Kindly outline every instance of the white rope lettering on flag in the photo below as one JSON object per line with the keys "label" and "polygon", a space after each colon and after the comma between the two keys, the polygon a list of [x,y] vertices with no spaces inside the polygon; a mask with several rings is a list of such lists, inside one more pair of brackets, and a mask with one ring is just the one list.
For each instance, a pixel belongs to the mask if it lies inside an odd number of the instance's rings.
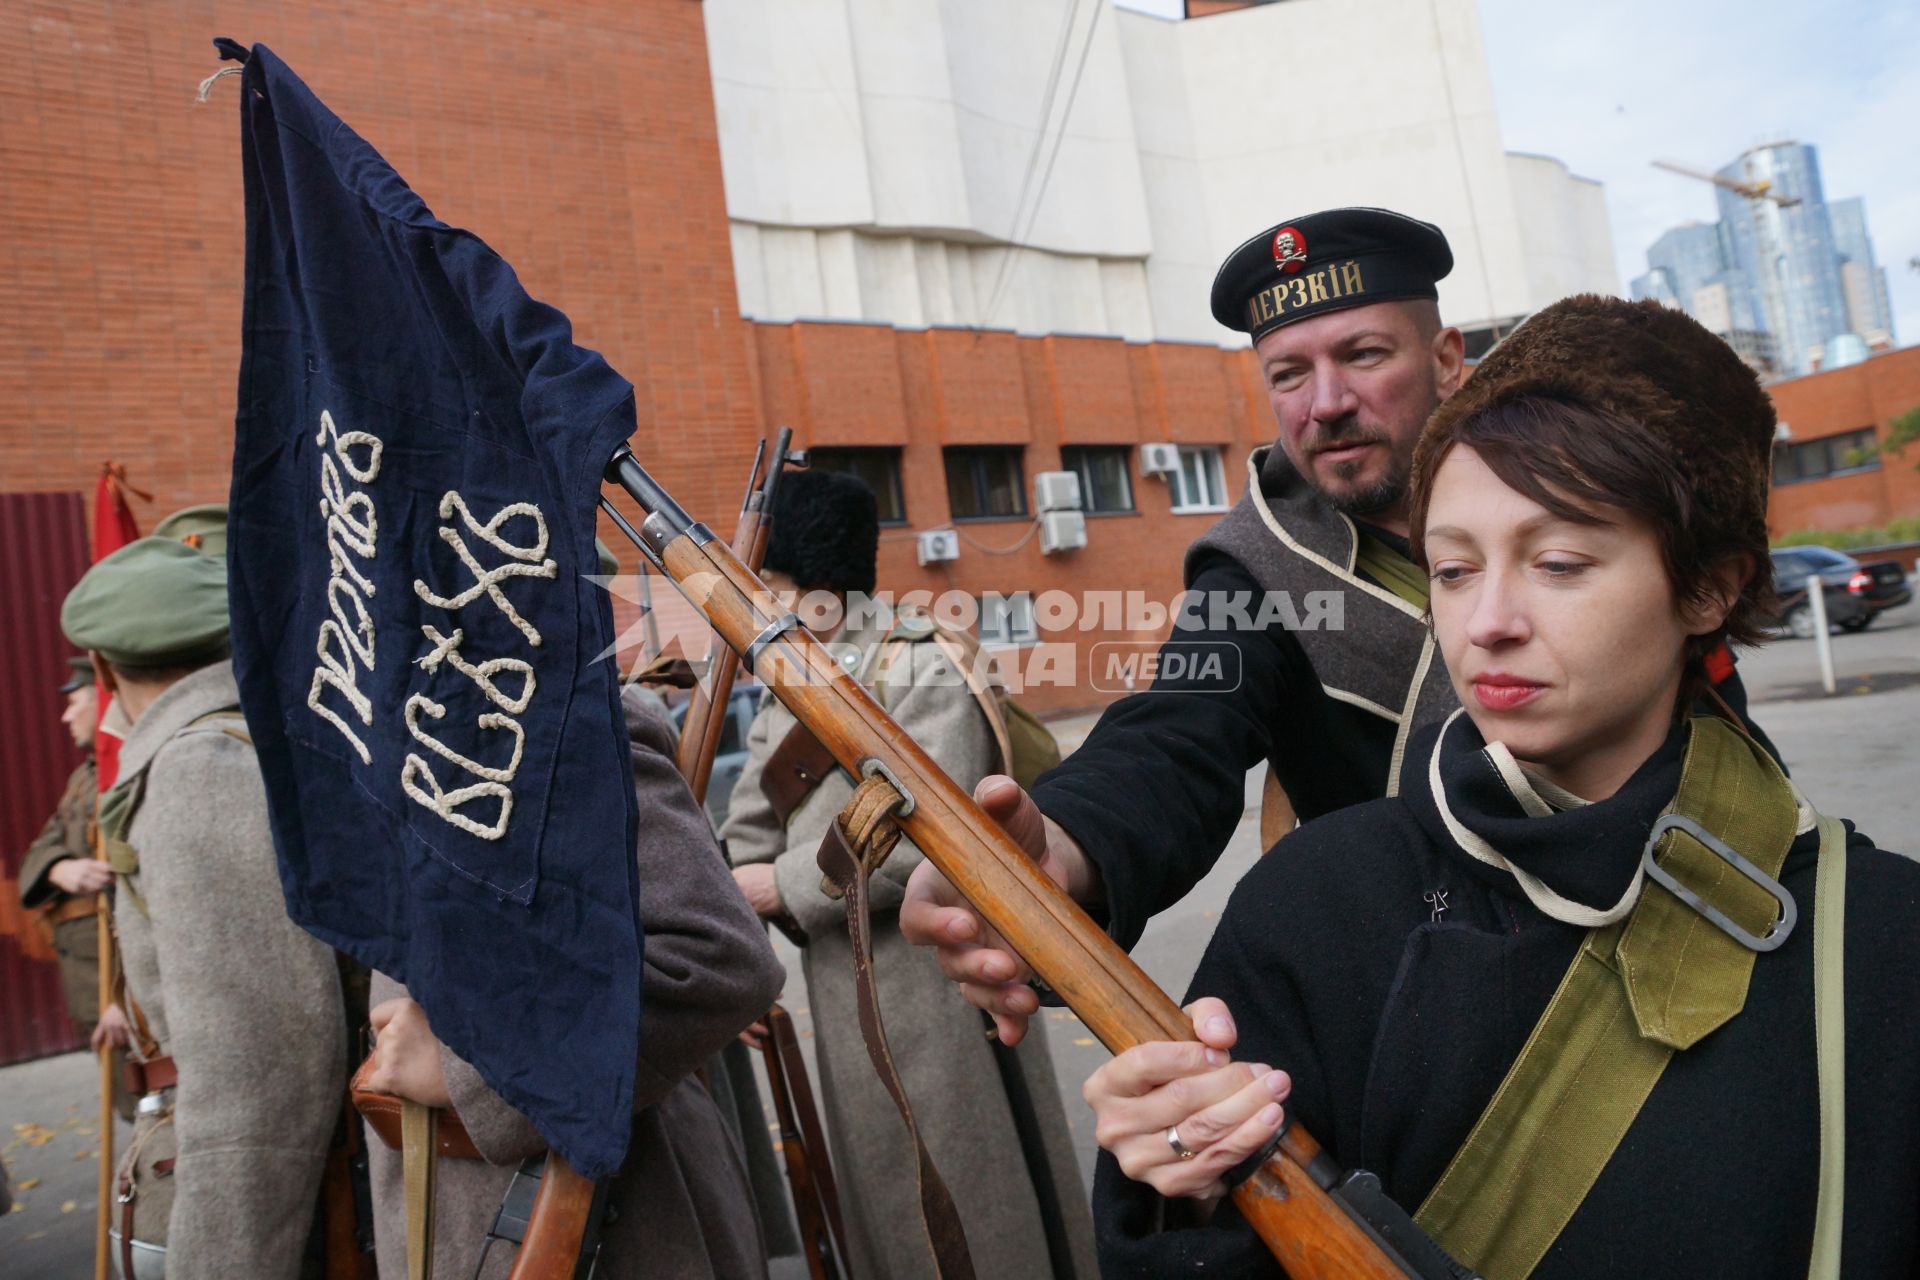
{"label": "white rope lettering on flag", "polygon": [[[340,472],[359,484],[371,483],[379,474],[384,444],[371,433],[359,431],[340,432],[330,412],[323,409],[315,443],[322,446],[320,513],[326,522],[326,537],[331,563],[326,595],[332,616],[321,623],[316,640],[317,666],[307,700],[308,707],[339,730],[365,765],[373,761],[366,742],[338,712],[321,702],[324,689],[338,690],[362,727],[372,725],[372,701],[358,689],[359,669],[373,670],[375,659],[375,627],[364,598],[377,594],[373,583],[353,562],[353,556],[371,562],[376,554],[377,516],[371,496],[360,490],[346,491]],[[357,465],[351,452],[356,446],[367,449],[365,460]],[[350,621],[341,600],[351,602],[355,617]],[[323,451],[331,436],[332,454]]]}

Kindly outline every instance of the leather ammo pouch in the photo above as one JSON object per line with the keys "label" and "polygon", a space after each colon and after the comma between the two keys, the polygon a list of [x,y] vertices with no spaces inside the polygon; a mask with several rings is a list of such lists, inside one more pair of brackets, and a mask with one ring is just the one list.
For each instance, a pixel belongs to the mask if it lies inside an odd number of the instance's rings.
{"label": "leather ammo pouch", "polygon": [[804,724],[796,724],[782,740],[769,757],[761,778],[761,787],[772,807],[778,821],[785,826],[807,798],[837,767],[834,757]]}
{"label": "leather ammo pouch", "polygon": [[138,1117],[134,1138],[121,1160],[116,1178],[116,1200],[110,1220],[109,1235],[110,1251],[119,1280],[159,1280],[164,1276],[168,1225],[175,1194],[174,1172],[178,1150],[171,1101]]}
{"label": "leather ammo pouch", "polygon": [[[369,1129],[391,1150],[402,1150],[402,1100],[396,1096],[373,1091],[365,1087],[365,1079],[371,1067],[371,1057],[358,1068],[349,1085],[352,1104],[365,1120]],[[483,1158],[474,1145],[456,1111],[449,1107],[441,1110],[435,1129],[436,1135],[435,1149],[437,1156],[478,1160]]]}

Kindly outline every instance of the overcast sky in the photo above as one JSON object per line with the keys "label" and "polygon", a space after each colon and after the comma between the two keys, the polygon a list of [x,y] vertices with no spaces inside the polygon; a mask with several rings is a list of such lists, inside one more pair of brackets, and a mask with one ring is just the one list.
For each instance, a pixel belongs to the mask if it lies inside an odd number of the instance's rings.
{"label": "overcast sky", "polygon": [[[1906,0],[1477,0],[1505,146],[1561,158],[1577,173],[1605,182],[1621,288],[1646,269],[1645,249],[1663,230],[1691,219],[1710,221],[1718,217],[1712,186],[1650,168],[1653,158],[1673,159],[1713,171],[1758,143],[1790,138],[1816,145],[1828,200],[1863,195],[1878,262],[1888,270],[1898,341],[1920,344],[1920,274],[1907,265],[1920,251],[1920,145],[1920,6]],[[1181,0],[1120,0],[1127,7],[1176,15]]]}

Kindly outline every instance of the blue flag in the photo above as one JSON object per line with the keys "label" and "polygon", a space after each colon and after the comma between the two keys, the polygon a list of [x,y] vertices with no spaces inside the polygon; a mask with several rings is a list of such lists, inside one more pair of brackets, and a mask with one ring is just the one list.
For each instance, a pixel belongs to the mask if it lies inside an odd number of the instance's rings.
{"label": "blue flag", "polygon": [[574,345],[565,315],[528,297],[510,266],[474,235],[439,222],[396,172],[268,49],[216,42],[244,67],[240,99],[247,224],[245,308],[229,536],[233,652],[244,711],[259,753],[290,915],[311,933],[407,985],[439,1036],[587,1177],[616,1170],[627,1146],[641,1004],[641,945],[633,853],[638,822],[615,663],[592,661],[614,638],[608,595],[581,575],[595,573],[594,522],[603,465],[635,427],[633,388],[596,353]]}

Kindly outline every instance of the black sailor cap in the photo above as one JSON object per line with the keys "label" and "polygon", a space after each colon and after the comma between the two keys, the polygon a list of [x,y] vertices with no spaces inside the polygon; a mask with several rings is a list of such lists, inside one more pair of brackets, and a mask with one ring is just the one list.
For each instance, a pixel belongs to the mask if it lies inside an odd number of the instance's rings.
{"label": "black sailor cap", "polygon": [[1257,338],[1276,327],[1331,311],[1386,301],[1437,297],[1437,281],[1450,273],[1454,261],[1444,234],[1434,225],[1385,209],[1358,207],[1323,211],[1278,224],[1243,243],[1228,256],[1217,273],[1211,292],[1211,312],[1222,325]]}

